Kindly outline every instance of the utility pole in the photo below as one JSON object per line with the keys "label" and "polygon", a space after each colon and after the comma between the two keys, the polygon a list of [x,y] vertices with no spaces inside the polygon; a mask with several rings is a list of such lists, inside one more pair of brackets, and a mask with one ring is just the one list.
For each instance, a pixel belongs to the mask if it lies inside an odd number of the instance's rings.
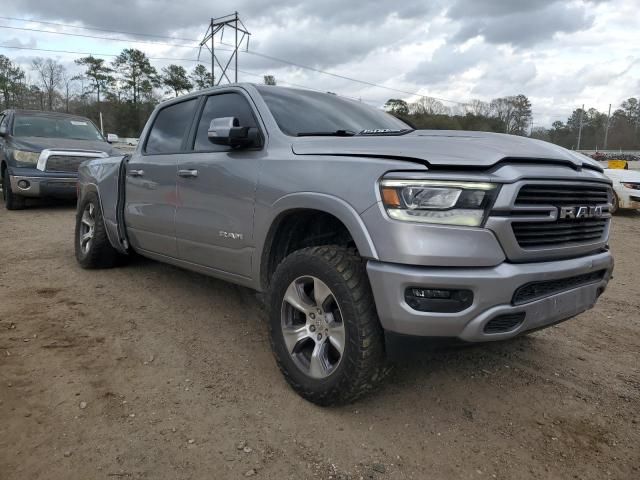
{"label": "utility pole", "polygon": [[[211,19],[206,33],[199,45],[200,49],[198,56],[198,61],[203,47],[210,51],[211,57],[212,86],[220,85],[223,79],[226,79],[228,83],[232,82],[227,72],[233,60],[236,67],[232,69],[235,71],[234,81],[238,83],[238,54],[241,46],[245,43],[245,52],[248,48],[249,38],[251,34],[246,28],[239,16],[237,11],[232,14]],[[231,55],[223,66],[218,56],[215,52],[215,45],[216,41],[220,44],[226,45],[233,48]],[[232,29],[234,32],[234,45],[225,44],[222,42],[224,35],[225,29]],[[220,75],[216,78],[215,76],[216,64],[220,71]],[[239,39],[239,33],[243,34]],[[219,39],[215,38],[219,33]]]}
{"label": "utility pole", "polygon": [[638,102],[636,105],[636,118],[634,132],[634,144],[638,138],[637,134],[638,132],[638,128],[640,120],[640,96],[638,96]]}
{"label": "utility pole", "polygon": [[608,134],[610,122],[611,109],[611,105],[610,103],[607,118],[605,133],[604,142],[604,146],[603,150],[607,150],[608,142]]}
{"label": "utility pole", "polygon": [[577,144],[577,146],[576,150],[580,150],[581,142],[581,136],[583,124],[584,107],[584,103],[580,112],[579,129]]}

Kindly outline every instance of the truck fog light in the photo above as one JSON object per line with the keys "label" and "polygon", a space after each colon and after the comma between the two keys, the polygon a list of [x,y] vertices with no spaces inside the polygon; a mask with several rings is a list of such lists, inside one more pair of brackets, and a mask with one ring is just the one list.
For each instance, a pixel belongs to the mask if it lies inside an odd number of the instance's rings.
{"label": "truck fog light", "polygon": [[26,180],[21,180],[18,182],[18,186],[23,189],[28,189],[30,185],[30,182]]}
{"label": "truck fog light", "polygon": [[415,287],[410,287],[405,290],[405,300],[410,307],[416,310],[425,312],[448,313],[453,313],[462,311],[471,306],[473,299],[473,294],[471,290],[438,289]]}

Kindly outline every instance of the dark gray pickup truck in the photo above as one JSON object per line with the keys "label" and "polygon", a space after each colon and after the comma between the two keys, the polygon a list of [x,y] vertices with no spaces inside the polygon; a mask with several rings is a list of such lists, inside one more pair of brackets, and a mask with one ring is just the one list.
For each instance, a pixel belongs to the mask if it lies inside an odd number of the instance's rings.
{"label": "dark gray pickup truck", "polygon": [[107,143],[93,123],[85,117],[61,113],[27,110],[5,110],[0,115],[0,173],[5,206],[9,211],[24,208],[26,197],[76,197],[77,168],[84,160],[114,155],[118,152]]}
{"label": "dark gray pickup truck", "polygon": [[332,95],[277,87],[239,84],[202,91],[160,104],[151,116],[133,155],[92,160],[81,165],[75,242],[77,259],[84,268],[111,267],[119,257],[131,252],[243,285],[267,294],[272,347],[281,370],[292,387],[304,397],[323,406],[351,401],[375,387],[387,371],[385,358],[386,338],[399,335],[453,338],[469,342],[503,340],[563,321],[592,307],[607,285],[614,265],[608,246],[612,190],[599,165],[580,155],[548,143],[502,134],[453,131],[419,131],[382,111]]}

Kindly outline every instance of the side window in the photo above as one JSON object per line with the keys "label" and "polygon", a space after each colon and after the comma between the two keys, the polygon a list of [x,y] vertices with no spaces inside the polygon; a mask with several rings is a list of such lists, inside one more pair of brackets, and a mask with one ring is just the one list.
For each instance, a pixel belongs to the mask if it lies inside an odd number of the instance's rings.
{"label": "side window", "polygon": [[233,93],[222,94],[209,96],[203,109],[198,126],[194,144],[194,151],[228,151],[229,147],[221,145],[216,145],[210,142],[207,135],[210,123],[214,118],[231,117],[237,117],[241,126],[256,128],[257,126],[252,110],[248,102],[241,94]]}
{"label": "side window", "polygon": [[197,103],[197,98],[180,103],[171,105],[162,109],[157,115],[149,133],[145,148],[145,153],[150,154],[176,153],[180,151],[182,142],[185,134],[191,124],[195,107]]}

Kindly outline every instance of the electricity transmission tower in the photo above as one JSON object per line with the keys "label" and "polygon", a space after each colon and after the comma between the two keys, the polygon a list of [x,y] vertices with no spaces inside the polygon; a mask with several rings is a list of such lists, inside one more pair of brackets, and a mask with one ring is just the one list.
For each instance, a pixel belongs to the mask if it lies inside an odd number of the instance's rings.
{"label": "electricity transmission tower", "polygon": [[[243,43],[245,43],[245,50],[248,50],[248,46],[250,34],[246,27],[240,19],[237,12],[217,18],[211,18],[210,24],[204,37],[200,43],[200,51],[198,57],[199,60],[202,47],[206,47],[209,51],[211,55],[211,62],[212,86],[220,85],[224,77],[229,83],[233,83],[227,73],[228,70],[234,70],[235,74],[234,81],[238,83],[238,52]],[[216,42],[233,48],[232,52],[224,66],[216,54],[215,45]],[[223,43],[224,35],[226,30],[230,30],[233,37],[234,44],[232,45]],[[215,76],[216,63],[220,71],[219,77]],[[234,68],[229,67],[234,60]]]}

